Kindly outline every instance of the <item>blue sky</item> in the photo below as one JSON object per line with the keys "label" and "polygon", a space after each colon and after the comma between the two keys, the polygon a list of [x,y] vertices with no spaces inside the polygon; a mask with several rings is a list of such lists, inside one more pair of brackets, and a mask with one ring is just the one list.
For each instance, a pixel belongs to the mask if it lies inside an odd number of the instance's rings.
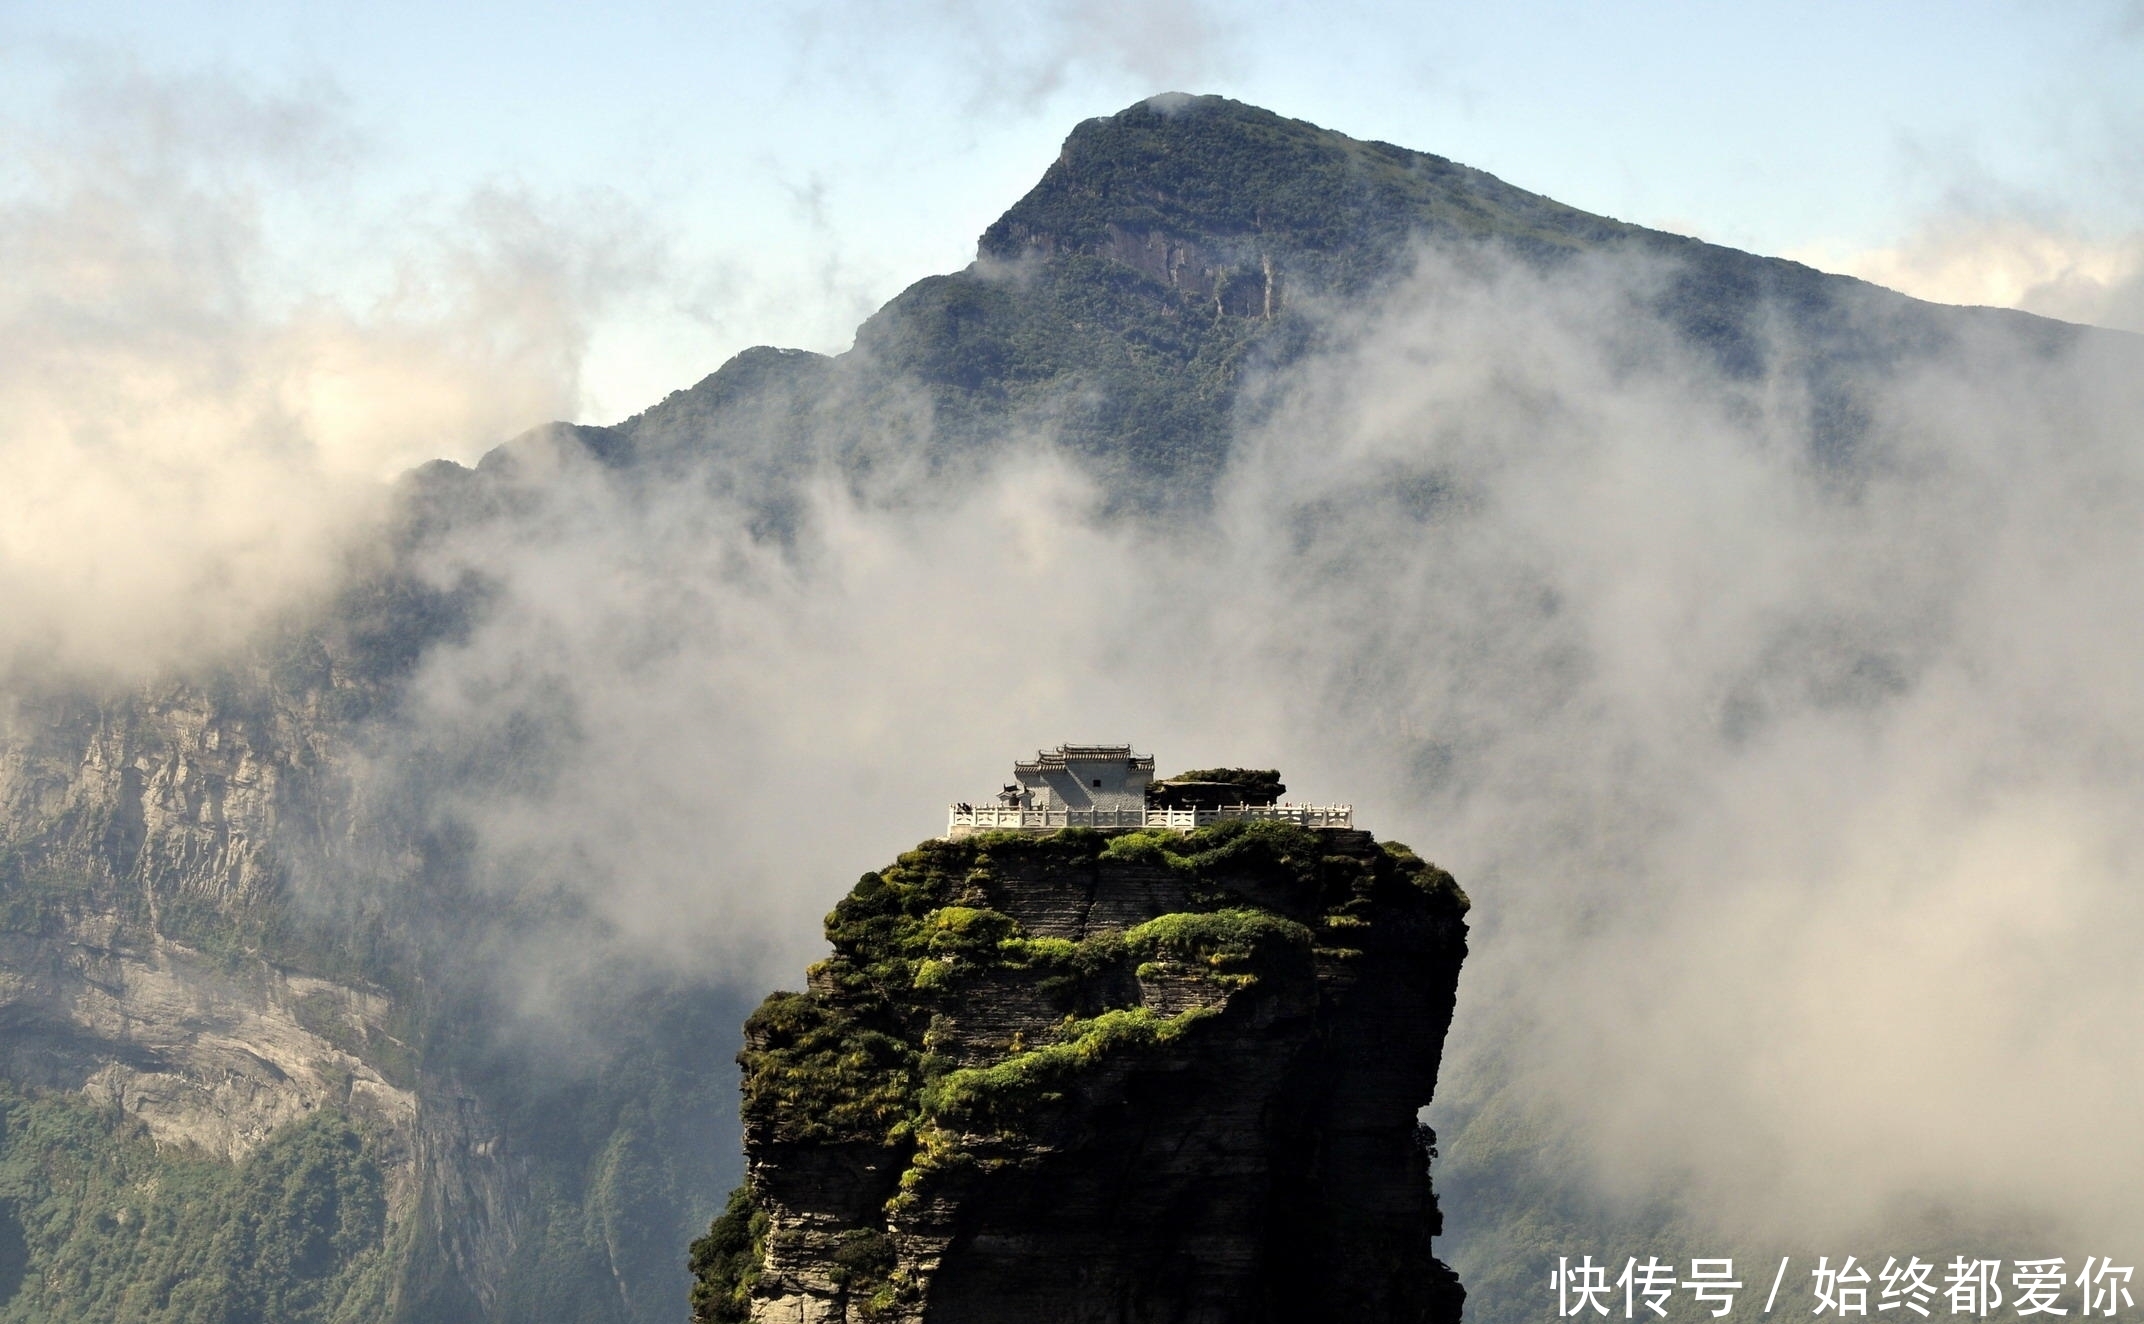
{"label": "blue sky", "polygon": [[[839,351],[859,319],[914,278],[964,264],[978,232],[1042,172],[1071,124],[1165,89],[1220,92],[1348,132],[1445,154],[1586,209],[1882,278],[1932,297],[2015,303],[2119,324],[2144,222],[2144,7],[2133,0],[1957,3],[1301,4],[1096,0],[997,6],[965,0],[870,4],[197,3],[11,3],[0,6],[0,131],[76,162],[173,154],[243,192],[250,299],[373,303],[407,287],[407,255],[482,230],[484,245],[579,245],[569,291],[584,320],[571,413],[607,422],[693,381],[740,347],[765,341]],[[21,172],[8,170],[18,203],[44,189],[81,186]],[[149,131],[131,98],[169,123]]]}

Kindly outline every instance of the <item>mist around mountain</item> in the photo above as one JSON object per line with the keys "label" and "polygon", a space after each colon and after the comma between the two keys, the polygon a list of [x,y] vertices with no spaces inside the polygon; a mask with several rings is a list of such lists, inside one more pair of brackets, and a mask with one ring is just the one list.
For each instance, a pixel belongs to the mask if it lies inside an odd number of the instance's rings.
{"label": "mist around mountain", "polygon": [[[734,1054],[744,1012],[812,957],[821,916],[858,872],[936,830],[938,806],[984,789],[1009,752],[1064,738],[1133,738],[1177,765],[1273,766],[1460,877],[1476,929],[1434,1112],[1448,1259],[1482,1321],[1534,1313],[1555,1255],[2100,1252],[2135,1235],[2125,1101],[2144,1080],[2121,1010],[2137,996],[2134,796],[2144,731],[2135,700],[2144,363],[2137,339],[1995,310],[1937,308],[1853,280],[1586,215],[1454,163],[1215,99],[1167,96],[1079,126],[1039,185],[984,234],[973,266],[917,282],[864,324],[846,355],[756,348],[617,427],[545,426],[464,467],[423,466],[298,595],[183,575],[224,647],[160,652],[93,612],[33,617],[124,648],[13,646],[0,741],[0,1320],[657,1320],[684,1316],[686,1254],[739,1176]],[[270,493],[277,528],[313,529],[306,490]]]}

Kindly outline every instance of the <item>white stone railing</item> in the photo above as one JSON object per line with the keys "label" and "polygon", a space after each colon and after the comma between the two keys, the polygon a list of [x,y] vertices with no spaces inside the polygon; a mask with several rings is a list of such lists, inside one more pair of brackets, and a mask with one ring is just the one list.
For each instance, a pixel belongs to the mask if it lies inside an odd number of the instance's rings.
{"label": "white stone railing", "polygon": [[974,832],[1000,830],[1047,832],[1074,826],[1107,830],[1164,829],[1187,832],[1203,826],[1229,820],[1286,822],[1309,828],[1352,828],[1352,807],[1348,805],[1314,805],[1280,804],[1259,806],[1244,805],[1205,809],[1104,809],[1028,808],[996,806],[949,807],[947,837],[958,837]]}

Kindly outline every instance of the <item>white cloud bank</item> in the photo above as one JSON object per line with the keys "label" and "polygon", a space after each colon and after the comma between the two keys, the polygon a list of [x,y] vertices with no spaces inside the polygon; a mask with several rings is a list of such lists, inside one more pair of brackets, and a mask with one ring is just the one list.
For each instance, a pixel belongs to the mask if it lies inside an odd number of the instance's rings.
{"label": "white cloud bank", "polygon": [[2066,225],[2015,217],[1955,216],[1927,223],[1896,246],[1854,252],[1815,248],[1788,254],[1823,269],[1853,275],[1933,302],[2015,308],[2066,321],[2144,333],[2144,232],[2112,237],[2089,235]]}
{"label": "white cloud bank", "polygon": [[527,427],[572,413],[591,311],[610,289],[637,279],[638,247],[508,190],[474,196],[437,230],[421,208],[376,241],[377,289],[361,302],[283,288],[286,253],[270,232],[296,209],[333,212],[356,151],[326,98],[258,95],[216,80],[152,80],[121,66],[84,63],[36,122],[2,125],[14,154],[0,203],[0,474],[0,663],[129,677],[223,653],[266,618],[308,600],[335,577],[352,536],[376,517],[392,474],[436,455],[470,456]]}
{"label": "white cloud bank", "polygon": [[816,920],[856,874],[936,829],[945,801],[988,793],[1011,756],[1057,739],[1132,739],[1171,766],[1279,765],[1300,794],[1357,802],[1363,822],[1453,869],[1478,901],[1446,1082],[1458,1094],[1502,1083],[1529,1099],[1578,1187],[1656,1199],[1733,1236],[1838,1237],[1940,1206],[2068,1230],[2098,1246],[2144,1234],[2129,1185],[2144,1148],[2127,1117],[2144,1081],[2133,1010],[2144,997],[2143,691],[2134,679],[2144,636],[2144,379],[2091,351],[2042,362],[2000,339],[1970,342],[1881,388],[1854,469],[1812,460],[1801,397],[1787,381],[1721,381],[1643,311],[1654,273],[1603,266],[1548,282],[1519,270],[1474,275],[1438,261],[1279,385],[1273,420],[1243,442],[1212,519],[1158,532],[1098,520],[1088,484],[1035,438],[964,486],[819,487],[793,552],[771,546],[687,484],[631,493],[569,462],[522,533],[479,536],[447,558],[502,576],[500,607],[467,643],[431,659],[414,722],[436,746],[507,750],[535,712],[557,740],[439,803],[473,828],[512,887],[562,889],[607,919],[623,947],[582,944],[558,963],[617,958],[791,985],[818,950]]}

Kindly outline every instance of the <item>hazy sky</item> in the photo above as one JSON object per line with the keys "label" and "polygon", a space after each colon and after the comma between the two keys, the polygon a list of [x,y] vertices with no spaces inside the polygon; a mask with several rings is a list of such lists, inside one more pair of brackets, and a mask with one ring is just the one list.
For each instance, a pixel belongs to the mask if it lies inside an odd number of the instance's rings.
{"label": "hazy sky", "polygon": [[[527,245],[563,243],[613,259],[582,286],[576,415],[609,422],[699,378],[738,348],[765,341],[837,352],[862,316],[915,278],[965,264],[977,233],[1042,173],[1071,125],[1163,89],[1220,92],[1352,133],[1444,154],[1593,211],[1870,275],[1933,297],[2012,303],[2121,323],[2102,291],[2135,282],[2144,202],[2133,146],[2144,129],[2144,7],[2132,0],[1604,5],[1527,0],[1499,5],[1070,0],[1011,6],[948,0],[869,4],[260,3],[178,0],[163,4],[0,3],[0,140],[58,151],[202,159],[238,179],[252,244],[245,286],[257,303],[335,301],[360,311],[407,293],[406,254],[476,228]],[[11,202],[53,186],[12,150],[0,162]],[[277,169],[246,174],[232,156],[275,154]],[[201,111],[239,105],[249,129]],[[444,439],[448,451],[482,448],[476,435]]]}

